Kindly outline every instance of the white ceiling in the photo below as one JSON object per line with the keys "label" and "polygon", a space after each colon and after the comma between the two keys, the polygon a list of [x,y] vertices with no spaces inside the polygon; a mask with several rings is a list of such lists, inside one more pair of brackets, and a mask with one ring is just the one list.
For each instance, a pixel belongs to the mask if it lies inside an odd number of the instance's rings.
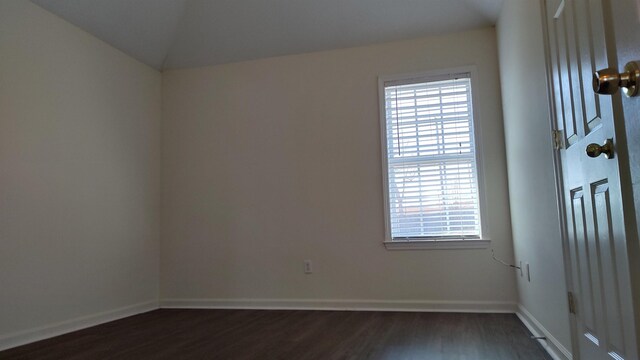
{"label": "white ceiling", "polygon": [[495,24],[503,0],[31,0],[39,5],[156,69],[195,67],[290,54],[349,47],[471,29]]}

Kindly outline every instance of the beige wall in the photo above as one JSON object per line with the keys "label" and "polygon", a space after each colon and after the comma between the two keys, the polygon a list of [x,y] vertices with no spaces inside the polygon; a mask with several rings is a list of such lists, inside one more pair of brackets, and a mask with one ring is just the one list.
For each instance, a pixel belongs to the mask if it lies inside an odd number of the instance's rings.
{"label": "beige wall", "polygon": [[509,183],[510,205],[516,260],[530,264],[532,281],[528,282],[526,277],[517,276],[520,305],[534,317],[547,331],[545,337],[553,336],[566,350],[571,351],[571,341],[563,260],[562,240],[559,219],[554,173],[550,118],[547,91],[541,12],[539,1],[523,0],[505,1],[497,27],[500,61]]}
{"label": "beige wall", "polygon": [[[514,272],[491,260],[490,250],[387,251],[384,247],[383,207],[377,76],[438,69],[474,64],[478,70],[479,119],[487,197],[489,236],[498,255],[512,262],[512,250],[495,30],[491,28],[476,31],[366,47],[289,56],[203,68],[168,71],[163,74],[163,188],[161,297],[166,300],[210,300],[210,304],[300,304],[302,299],[315,306],[355,304],[402,307],[406,303],[392,301],[425,302],[418,306],[446,308],[462,302],[468,308],[512,309],[516,296]],[[303,274],[303,259],[314,261],[315,273]],[[170,301],[166,304],[194,304],[190,302]]]}
{"label": "beige wall", "polygon": [[27,1],[2,0],[0,8],[0,347],[19,341],[84,324],[95,316],[102,319],[114,313],[120,314],[157,300],[158,286],[160,124],[161,75],[84,32]]}

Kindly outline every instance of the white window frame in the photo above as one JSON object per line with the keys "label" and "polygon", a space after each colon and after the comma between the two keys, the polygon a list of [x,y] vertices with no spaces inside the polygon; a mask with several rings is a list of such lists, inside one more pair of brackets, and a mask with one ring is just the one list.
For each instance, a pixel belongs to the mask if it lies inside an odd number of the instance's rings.
{"label": "white window frame", "polygon": [[[477,82],[477,71],[475,66],[465,66],[417,73],[383,76],[379,76],[378,80],[379,100],[379,110],[381,137],[383,186],[385,222],[385,237],[384,244],[387,250],[415,250],[438,249],[484,249],[490,246],[485,205],[486,201],[485,197],[484,174],[482,163],[482,151],[480,131],[480,126],[476,126],[480,123],[478,94],[480,87]],[[408,80],[425,81],[437,81],[447,76],[462,73],[469,73],[471,85],[472,123],[472,133],[474,140],[476,167],[476,178],[478,193],[480,224],[480,237],[471,239],[461,237],[460,239],[450,237],[423,239],[392,239],[391,232],[389,194],[389,188],[387,152],[387,131],[385,101],[385,83]]]}

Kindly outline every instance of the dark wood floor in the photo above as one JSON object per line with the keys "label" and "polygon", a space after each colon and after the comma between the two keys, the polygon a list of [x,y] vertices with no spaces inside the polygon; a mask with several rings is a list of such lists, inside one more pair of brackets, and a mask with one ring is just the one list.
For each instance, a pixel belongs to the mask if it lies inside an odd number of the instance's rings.
{"label": "dark wood floor", "polygon": [[413,313],[409,312],[290,311],[228,310],[175,310],[163,309],[131,317],[57,337],[0,352],[0,359],[292,359],[378,359],[393,360],[416,359],[466,359],[471,360],[492,359],[550,359],[538,343],[529,338],[530,334],[514,314]]}

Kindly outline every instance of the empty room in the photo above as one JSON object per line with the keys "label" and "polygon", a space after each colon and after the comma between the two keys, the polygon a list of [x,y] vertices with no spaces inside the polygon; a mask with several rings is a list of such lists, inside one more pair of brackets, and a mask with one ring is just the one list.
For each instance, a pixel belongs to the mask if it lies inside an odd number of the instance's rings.
{"label": "empty room", "polygon": [[0,0],[0,359],[387,359],[553,359],[640,360],[640,0]]}

